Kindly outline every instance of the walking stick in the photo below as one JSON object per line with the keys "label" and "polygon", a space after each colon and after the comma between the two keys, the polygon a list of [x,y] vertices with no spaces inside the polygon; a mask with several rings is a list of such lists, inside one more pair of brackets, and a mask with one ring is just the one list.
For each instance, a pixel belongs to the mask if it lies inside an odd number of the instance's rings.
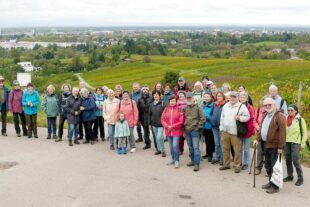
{"label": "walking stick", "polygon": [[[250,168],[249,174],[251,174],[253,163],[254,160],[256,156],[256,144],[254,147],[254,150],[251,163]],[[254,175],[255,173],[255,167],[254,169]]]}
{"label": "walking stick", "polygon": [[256,144],[254,147],[254,153],[253,157],[255,157],[254,160],[254,174],[253,172],[254,176],[254,179],[253,188],[255,188],[256,181],[255,177],[256,179],[255,175],[256,176],[255,170],[256,168]]}

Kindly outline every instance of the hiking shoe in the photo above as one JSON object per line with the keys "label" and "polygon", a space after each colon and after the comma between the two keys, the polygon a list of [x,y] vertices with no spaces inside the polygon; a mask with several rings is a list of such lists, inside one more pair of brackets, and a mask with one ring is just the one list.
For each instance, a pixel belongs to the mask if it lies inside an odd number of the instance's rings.
{"label": "hiking shoe", "polygon": [[151,147],[149,146],[145,146],[144,145],[143,150],[149,149]]}
{"label": "hiking shoe", "polygon": [[24,136],[28,136],[28,132],[24,132],[23,135]]}
{"label": "hiking shoe", "polygon": [[77,140],[74,140],[74,144],[79,144],[81,143]]}
{"label": "hiking shoe", "polygon": [[230,169],[230,167],[228,166],[223,166],[218,169],[221,170],[221,171]]}
{"label": "hiking shoe", "polygon": [[212,160],[211,164],[215,164],[219,163],[219,160]]}
{"label": "hiking shoe", "polygon": [[46,139],[51,139],[51,136],[49,134]]}
{"label": "hiking shoe", "polygon": [[181,167],[180,166],[179,161],[175,161],[174,163],[174,167],[177,168]]}
{"label": "hiking shoe", "polygon": [[164,152],[162,152],[162,157],[166,157],[166,153]]}
{"label": "hiking shoe", "polygon": [[273,186],[270,187],[270,188],[265,191],[269,194],[273,194],[279,192],[279,188],[277,188]]}
{"label": "hiking shoe", "polygon": [[19,133],[17,133],[17,137],[21,137],[21,134]]}
{"label": "hiking shoe", "polygon": [[82,143],[85,144],[89,144],[90,142],[86,140]]}
{"label": "hiking shoe", "polygon": [[69,146],[73,146],[72,141],[69,141]]}
{"label": "hiking shoe", "polygon": [[289,182],[293,181],[294,177],[292,176],[288,176],[282,180],[284,181],[282,182]]}
{"label": "hiking shoe", "polygon": [[38,138],[38,135],[34,135],[34,138]]}
{"label": "hiking shoe", "polygon": [[100,139],[103,141],[103,143],[106,139],[104,137]]}
{"label": "hiking shoe", "polygon": [[240,171],[240,168],[235,168],[234,171],[236,173],[240,173],[241,169]]}
{"label": "hiking shoe", "polygon": [[188,164],[187,162],[187,166],[190,167],[194,166],[194,164],[191,160]]}
{"label": "hiking shoe", "polygon": [[132,148],[130,151],[131,153],[135,153],[136,152],[136,148]]}
{"label": "hiking shoe", "polygon": [[199,166],[197,165],[195,165],[193,171],[197,172],[198,170],[199,172]]}
{"label": "hiking shoe", "polygon": [[127,148],[125,146],[123,149],[123,154],[127,154]]}
{"label": "hiking shoe", "polygon": [[110,146],[110,150],[115,150],[114,146]]}
{"label": "hiking shoe", "polygon": [[136,140],[136,143],[143,142],[143,139],[140,138]]}
{"label": "hiking shoe", "polygon": [[207,159],[208,157],[209,156],[205,155],[201,157],[204,159]]}
{"label": "hiking shoe", "polygon": [[303,180],[300,179],[299,178],[295,184],[297,186],[301,186],[303,184]]}
{"label": "hiking shoe", "polygon": [[241,169],[242,170],[247,170],[248,169],[248,165],[243,165]]}
{"label": "hiking shoe", "polygon": [[59,142],[62,141],[62,138],[58,137],[55,141],[55,142]]}
{"label": "hiking shoe", "polygon": [[90,143],[92,145],[96,144],[95,143],[95,141],[91,140]]}
{"label": "hiking shoe", "polygon": [[3,131],[2,136],[8,136],[6,132],[4,132]]}
{"label": "hiking shoe", "polygon": [[255,169],[255,173],[254,171],[255,175],[257,175],[261,174],[261,169]]}
{"label": "hiking shoe", "polygon": [[170,165],[174,165],[174,163],[176,162],[172,161],[166,164],[169,166]]}
{"label": "hiking shoe", "polygon": [[58,138],[57,135],[53,135],[53,139],[57,139]]}
{"label": "hiking shoe", "polygon": [[212,162],[212,157],[208,157],[208,162]]}
{"label": "hiking shoe", "polygon": [[120,155],[122,154],[122,149],[121,148],[117,148],[117,152],[119,156]]}
{"label": "hiking shoe", "polygon": [[272,187],[271,183],[270,182],[264,185],[262,185],[262,189],[268,189]]}
{"label": "hiking shoe", "polygon": [[154,155],[158,155],[162,153],[160,151],[156,151],[154,154]]}

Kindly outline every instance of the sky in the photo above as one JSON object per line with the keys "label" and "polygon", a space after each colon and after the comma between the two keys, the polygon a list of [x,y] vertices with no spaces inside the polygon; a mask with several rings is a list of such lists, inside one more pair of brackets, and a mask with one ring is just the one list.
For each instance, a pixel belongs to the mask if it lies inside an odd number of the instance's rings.
{"label": "sky", "polygon": [[209,25],[290,25],[296,26],[310,25],[310,0],[44,0],[0,0],[0,27],[41,26],[149,26],[174,25],[179,26],[194,25],[198,26]]}

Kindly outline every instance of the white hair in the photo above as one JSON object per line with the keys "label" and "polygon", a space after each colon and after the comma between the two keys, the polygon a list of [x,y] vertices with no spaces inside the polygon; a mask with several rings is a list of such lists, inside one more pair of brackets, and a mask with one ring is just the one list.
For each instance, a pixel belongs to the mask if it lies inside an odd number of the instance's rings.
{"label": "white hair", "polygon": [[271,86],[270,84],[269,91],[272,89],[274,89],[278,91],[278,87],[276,85],[272,84]]}

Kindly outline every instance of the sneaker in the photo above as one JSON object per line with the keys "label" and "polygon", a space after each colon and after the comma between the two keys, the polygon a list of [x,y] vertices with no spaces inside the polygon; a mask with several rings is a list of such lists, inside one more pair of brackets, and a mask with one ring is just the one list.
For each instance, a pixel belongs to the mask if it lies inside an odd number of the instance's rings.
{"label": "sneaker", "polygon": [[80,144],[80,142],[76,139],[74,142],[74,144]]}
{"label": "sneaker", "polygon": [[131,153],[135,153],[136,152],[136,148],[132,148],[130,151]]}
{"label": "sneaker", "polygon": [[158,155],[162,153],[160,151],[156,151],[154,154],[154,155]]}
{"label": "sneaker", "polygon": [[166,153],[164,152],[162,152],[162,157],[166,157]]}
{"label": "sneaker", "polygon": [[269,194],[273,194],[279,192],[279,188],[277,188],[273,186],[272,186],[265,191]]}
{"label": "sneaker", "polygon": [[204,159],[207,159],[208,157],[209,156],[205,155],[201,157]]}
{"label": "sneaker", "polygon": [[114,146],[110,146],[110,150],[115,150]]}
{"label": "sneaker", "polygon": [[303,184],[303,180],[300,179],[299,178],[295,184],[297,186],[301,186]]}
{"label": "sneaker", "polygon": [[177,168],[181,167],[180,166],[179,161],[175,161],[174,163],[174,167]]}
{"label": "sneaker", "polygon": [[117,152],[119,156],[120,155],[122,154],[122,149],[121,148],[117,148]]}
{"label": "sneaker", "polygon": [[212,162],[212,157],[208,157],[208,162]]}
{"label": "sneaker", "polygon": [[223,166],[218,169],[221,170],[221,171],[230,169],[230,167],[228,166]]}
{"label": "sneaker", "polygon": [[38,138],[38,135],[34,135],[34,138]]}
{"label": "sneaker", "polygon": [[19,133],[17,133],[17,137],[21,137],[21,134]]}
{"label": "sneaker", "polygon": [[103,141],[103,143],[106,139],[104,137],[100,139]]}
{"label": "sneaker", "polygon": [[51,139],[51,135],[48,135],[46,139]]}
{"label": "sneaker", "polygon": [[223,166],[223,161],[219,161],[220,166]]}
{"label": "sneaker", "polygon": [[95,141],[91,140],[90,143],[92,145],[96,144],[95,143]]}
{"label": "sneaker", "polygon": [[243,170],[247,170],[248,169],[248,165],[243,165],[241,169]]}
{"label": "sneaker", "polygon": [[194,166],[194,164],[191,160],[188,164],[187,162],[187,166],[190,167]]}
{"label": "sneaker", "polygon": [[262,185],[262,189],[268,189],[272,187],[271,183],[270,182],[264,185]]}
{"label": "sneaker", "polygon": [[219,160],[212,160],[211,164],[215,164],[219,163]]}
{"label": "sneaker", "polygon": [[136,143],[143,142],[143,139],[140,138],[136,140]]}
{"label": "sneaker", "polygon": [[23,135],[24,136],[28,136],[28,132],[24,132]]}
{"label": "sneaker", "polygon": [[53,139],[57,139],[58,138],[57,135],[53,135]]}
{"label": "sneaker", "polygon": [[174,165],[174,163],[176,162],[172,161],[166,164],[169,166],[170,165]]}
{"label": "sneaker", "polygon": [[8,136],[6,132],[2,132],[2,136]]}
{"label": "sneaker", "polygon": [[90,142],[86,140],[82,143],[85,144],[89,144]]}
{"label": "sneaker", "polygon": [[195,165],[193,171],[197,172],[198,170],[199,172],[199,166],[197,165]]}
{"label": "sneaker", "polygon": [[254,171],[255,175],[257,175],[261,174],[261,169],[255,169],[255,173]]}
{"label": "sneaker", "polygon": [[288,176],[282,180],[284,181],[282,182],[289,182],[293,181],[294,177],[292,176]]}
{"label": "sneaker", "polygon": [[62,138],[58,137],[55,141],[55,142],[59,142],[62,141]]}
{"label": "sneaker", "polygon": [[240,168],[235,168],[234,171],[236,173],[240,173]]}
{"label": "sneaker", "polygon": [[125,146],[123,149],[123,154],[127,154],[127,148]]}
{"label": "sneaker", "polygon": [[151,147],[149,146],[145,146],[144,145],[143,150],[149,149]]}
{"label": "sneaker", "polygon": [[69,146],[73,146],[72,141],[69,141]]}

